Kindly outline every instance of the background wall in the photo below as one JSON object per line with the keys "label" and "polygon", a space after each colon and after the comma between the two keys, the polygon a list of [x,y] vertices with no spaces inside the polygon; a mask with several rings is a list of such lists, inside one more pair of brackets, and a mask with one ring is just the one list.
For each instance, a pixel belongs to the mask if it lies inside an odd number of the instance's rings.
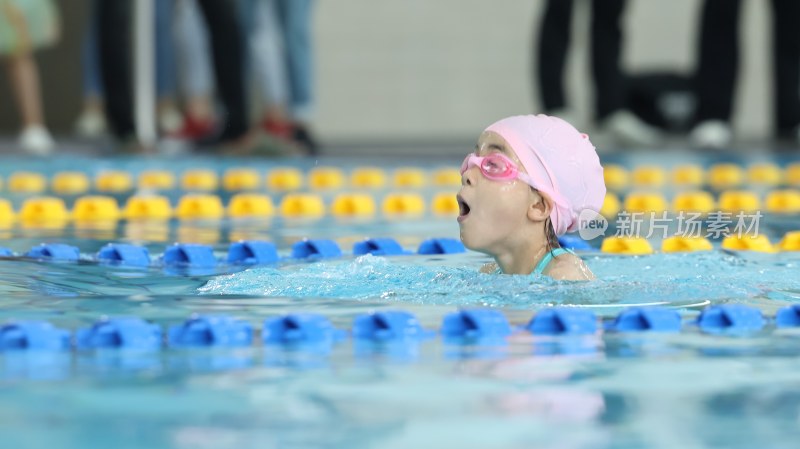
{"label": "background wall", "polygon": [[[501,116],[538,111],[539,102],[532,75],[532,51],[538,39],[537,31],[544,0],[409,0],[401,1],[351,0],[329,1],[321,0],[317,11],[316,24],[319,71],[319,131],[332,139],[417,136],[444,138],[452,136],[475,136],[479,130]],[[630,0],[624,26],[627,38],[624,49],[624,66],[632,71],[664,68],[689,73],[694,67],[695,40],[701,0]],[[745,0],[742,18],[742,65],[735,119],[736,128],[745,136],[762,137],[767,133],[771,117],[771,100],[768,83],[770,73],[767,32],[770,28],[767,1]],[[592,100],[592,91],[588,69],[588,1],[576,1],[577,10],[573,17],[573,46],[568,62],[569,99],[586,126],[589,122]]]}
{"label": "background wall", "polygon": [[[322,141],[337,143],[403,140],[461,140],[474,138],[480,129],[501,116],[538,111],[539,103],[532,81],[532,56],[543,0],[318,0],[314,18],[317,73],[318,113],[316,127]],[[624,50],[624,66],[632,71],[660,68],[688,72],[694,66],[694,47],[700,0],[631,0],[624,24],[628,38]],[[745,0],[742,20],[742,67],[734,125],[743,137],[766,137],[771,121],[771,62],[769,58],[770,3],[763,0]],[[86,0],[61,2],[64,19],[64,40],[58,48],[40,53],[49,122],[57,133],[68,133],[80,107],[79,44],[86,12]],[[581,118],[588,124],[592,92],[588,70],[588,2],[577,0],[572,51],[568,63],[569,98]],[[5,133],[15,130],[17,119],[4,74],[0,76],[0,129]]]}

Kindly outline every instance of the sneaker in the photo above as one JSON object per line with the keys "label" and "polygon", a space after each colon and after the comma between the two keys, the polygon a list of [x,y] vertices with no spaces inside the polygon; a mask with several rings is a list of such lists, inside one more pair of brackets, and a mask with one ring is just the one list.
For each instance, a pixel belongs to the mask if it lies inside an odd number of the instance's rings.
{"label": "sneaker", "polygon": [[719,120],[707,120],[696,125],[689,135],[689,140],[694,146],[702,148],[721,149],[729,146],[732,140],[732,132],[730,127],[725,121]]}
{"label": "sneaker", "polygon": [[661,138],[660,133],[657,129],[643,121],[631,112],[624,110],[620,110],[610,115],[603,123],[601,127],[604,132],[621,144],[631,145],[652,146],[656,145]]}
{"label": "sneaker", "polygon": [[295,125],[292,137],[293,141],[302,148],[307,155],[314,156],[319,154],[319,146],[314,138],[306,127],[299,125]]}
{"label": "sneaker", "polygon": [[98,111],[84,111],[79,117],[75,125],[75,131],[78,136],[91,139],[103,136],[107,131],[107,123],[104,115]]}
{"label": "sneaker", "polygon": [[210,119],[198,119],[187,115],[182,122],[182,126],[171,135],[176,138],[186,140],[199,140],[214,134],[217,130],[217,126],[214,120]]}
{"label": "sneaker", "polygon": [[251,130],[245,125],[238,123],[225,123],[221,125],[216,125],[212,133],[204,135],[192,141],[197,149],[207,151],[215,151],[221,147],[248,147],[251,140]]}
{"label": "sneaker", "polygon": [[294,126],[289,121],[281,121],[268,118],[262,122],[261,126],[264,131],[271,136],[284,140],[292,140],[294,132]]}
{"label": "sneaker", "polygon": [[19,145],[26,153],[38,156],[46,156],[51,154],[55,145],[54,141],[48,130],[42,126],[37,125],[26,127],[21,133],[19,137]]}

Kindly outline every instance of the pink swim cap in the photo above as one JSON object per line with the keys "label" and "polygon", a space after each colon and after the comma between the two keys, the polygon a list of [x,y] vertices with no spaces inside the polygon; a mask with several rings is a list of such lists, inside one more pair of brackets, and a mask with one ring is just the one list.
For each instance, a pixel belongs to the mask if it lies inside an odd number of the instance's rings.
{"label": "pink swim cap", "polygon": [[579,132],[567,122],[559,118],[541,114],[537,115],[514,116],[503,119],[489,126],[486,130],[496,133],[506,140],[519,159],[532,180],[536,189],[547,194],[553,201],[554,207],[550,216],[556,235],[579,230],[579,215],[585,208],[599,213],[606,193],[602,167],[595,149],[587,135]]}

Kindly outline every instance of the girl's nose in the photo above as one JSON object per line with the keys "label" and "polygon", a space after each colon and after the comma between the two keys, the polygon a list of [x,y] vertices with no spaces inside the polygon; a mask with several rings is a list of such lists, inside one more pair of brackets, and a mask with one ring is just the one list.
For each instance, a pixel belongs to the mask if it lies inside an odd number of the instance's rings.
{"label": "girl's nose", "polygon": [[473,184],[473,180],[472,178],[474,170],[473,171],[474,167],[471,167],[468,169],[463,173],[462,172],[461,181],[461,185],[464,186],[468,186],[466,185],[472,186]]}

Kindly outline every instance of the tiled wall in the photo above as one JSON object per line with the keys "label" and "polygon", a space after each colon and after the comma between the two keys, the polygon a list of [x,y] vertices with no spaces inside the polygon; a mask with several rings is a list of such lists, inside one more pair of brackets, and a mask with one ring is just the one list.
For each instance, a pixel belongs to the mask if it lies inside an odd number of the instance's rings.
{"label": "tiled wall", "polygon": [[[316,40],[318,51],[319,131],[331,139],[415,136],[473,138],[486,124],[502,116],[539,110],[539,104],[532,77],[532,51],[544,0],[320,0],[316,13]],[[628,38],[625,44],[625,66],[631,70],[664,69],[688,72],[694,67],[694,50],[700,0],[630,0],[624,25]],[[768,3],[760,0],[746,0],[742,20],[742,68],[734,123],[744,135],[763,136],[771,123],[770,110],[768,32],[771,28]],[[588,1],[577,0],[578,9],[573,19],[573,50],[569,57],[568,84],[575,109],[585,122],[590,119],[592,89],[588,69]]]}

